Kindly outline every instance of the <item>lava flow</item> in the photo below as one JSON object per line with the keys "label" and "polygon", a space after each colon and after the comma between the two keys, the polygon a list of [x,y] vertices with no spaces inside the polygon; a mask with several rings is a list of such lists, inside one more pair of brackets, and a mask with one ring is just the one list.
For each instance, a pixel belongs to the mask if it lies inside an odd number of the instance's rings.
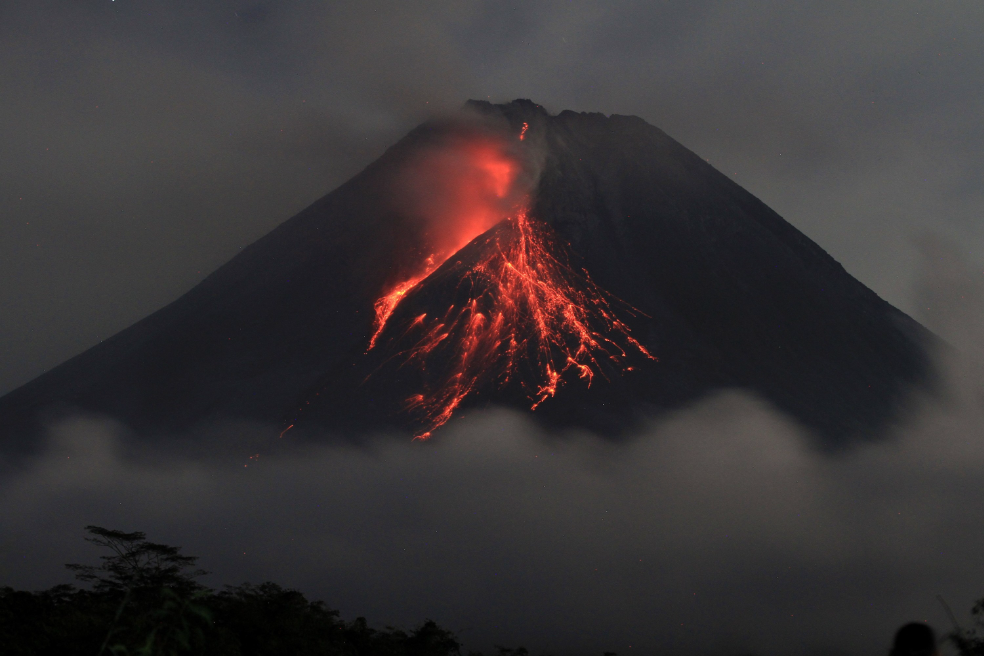
{"label": "lava flow", "polygon": [[374,327],[374,333],[370,340],[367,351],[372,350],[379,336],[400,300],[414,287],[434,270],[434,259],[432,255],[426,259],[427,266],[420,274],[399,283],[385,295],[376,301],[374,305],[375,316]]}
{"label": "lava flow", "polygon": [[[459,261],[444,269],[456,280],[455,298],[467,298],[434,315],[422,314],[393,330],[402,329],[398,342],[412,344],[395,355],[403,366],[417,366],[430,377],[424,390],[406,400],[406,408],[426,428],[416,436],[425,440],[433,430],[447,422],[463,400],[489,383],[501,388],[516,382],[528,397],[532,410],[557,393],[566,376],[574,375],[590,387],[594,376],[627,369],[630,351],[655,361],[655,357],[631,335],[628,326],[617,317],[613,305],[634,316],[640,313],[596,285],[584,271],[577,272],[566,262],[566,252],[548,226],[532,219],[524,209],[501,223],[481,246],[478,260],[466,265]],[[383,298],[377,304],[379,325],[370,347],[374,346],[397,305],[416,290],[417,280]]]}

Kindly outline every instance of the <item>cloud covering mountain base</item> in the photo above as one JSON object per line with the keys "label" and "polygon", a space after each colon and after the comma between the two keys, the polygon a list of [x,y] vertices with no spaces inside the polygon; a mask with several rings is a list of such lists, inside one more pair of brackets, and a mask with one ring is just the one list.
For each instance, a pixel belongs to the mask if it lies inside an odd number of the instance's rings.
{"label": "cloud covering mountain base", "polygon": [[[504,411],[476,413],[451,423],[439,439],[424,443],[382,436],[363,448],[294,443],[256,455],[240,448],[194,459],[162,450],[134,452],[118,426],[100,419],[78,418],[52,428],[52,445],[44,456],[0,479],[0,583],[35,589],[68,580],[61,563],[96,559],[81,537],[86,523],[147,532],[152,540],[180,545],[201,559],[212,585],[271,579],[327,601],[349,618],[362,614],[374,622],[408,626],[429,617],[456,631],[469,648],[511,643],[558,653],[744,653],[866,653],[887,648],[892,631],[905,620],[920,619],[948,629],[935,595],[942,594],[961,616],[983,592],[984,501],[979,492],[984,469],[984,379],[971,354],[979,332],[967,327],[980,285],[945,251],[934,250],[924,292],[931,308],[959,307],[932,326],[965,350],[942,355],[946,386],[938,398],[913,400],[910,420],[887,439],[830,456],[817,453],[802,429],[755,398],[740,392],[721,393],[649,427],[633,439],[614,444],[586,433],[544,434],[522,415]],[[264,427],[222,426],[231,445]],[[959,289],[963,304],[946,302],[952,289]]]}

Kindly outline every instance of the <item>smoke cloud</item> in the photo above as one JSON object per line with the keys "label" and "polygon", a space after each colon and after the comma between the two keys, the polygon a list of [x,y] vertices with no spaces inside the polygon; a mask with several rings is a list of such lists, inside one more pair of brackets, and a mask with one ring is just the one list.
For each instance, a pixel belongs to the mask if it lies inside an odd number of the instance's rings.
{"label": "smoke cloud", "polygon": [[515,137],[505,132],[506,126],[492,125],[487,119],[464,122],[457,118],[457,128],[439,137],[438,143],[420,148],[395,182],[392,194],[401,211],[408,213],[419,221],[425,257],[433,256],[438,264],[465,246],[471,241],[520,208],[533,186],[518,148],[512,142]]}

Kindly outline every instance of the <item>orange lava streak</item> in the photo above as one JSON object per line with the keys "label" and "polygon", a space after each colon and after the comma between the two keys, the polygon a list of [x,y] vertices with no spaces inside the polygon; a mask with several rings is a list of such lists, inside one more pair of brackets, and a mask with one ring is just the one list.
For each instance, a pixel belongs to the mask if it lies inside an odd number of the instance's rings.
{"label": "orange lava streak", "polygon": [[432,272],[434,268],[432,264],[421,274],[398,284],[385,295],[377,300],[374,305],[375,314],[374,333],[370,341],[366,352],[373,349],[378,338],[396,307],[405,295],[409,291]]}
{"label": "orange lava streak", "polygon": [[[515,379],[529,398],[532,410],[558,393],[569,370],[590,387],[596,373],[607,378],[602,362],[608,362],[608,369],[626,370],[630,351],[652,360],[657,359],[629,333],[629,327],[616,317],[613,303],[634,316],[639,312],[619,301],[591,281],[585,272],[576,272],[556,255],[562,252],[548,226],[530,219],[524,210],[498,228],[482,252],[482,257],[459,276],[458,289],[471,289],[469,301],[456,309],[453,305],[440,315],[419,315],[401,332],[414,340],[412,346],[398,354],[404,366],[417,366],[430,373],[438,366],[443,369],[424,391],[407,399],[406,408],[428,428],[415,437],[426,440],[433,430],[447,422],[465,399],[491,381],[501,388]],[[400,300],[420,281],[415,279],[377,301],[377,314],[382,318],[371,343],[371,349]]]}

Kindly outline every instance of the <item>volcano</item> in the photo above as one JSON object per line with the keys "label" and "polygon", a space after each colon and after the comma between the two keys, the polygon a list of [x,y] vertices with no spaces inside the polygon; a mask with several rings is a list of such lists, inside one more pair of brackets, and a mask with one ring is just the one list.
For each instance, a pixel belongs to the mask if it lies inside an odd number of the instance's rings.
{"label": "volcano", "polygon": [[931,334],[848,274],[832,257],[760,201],[657,128],[636,117],[564,111],[554,116],[527,99],[500,105],[470,101],[459,115],[431,120],[419,126],[358,175],[254,243],[174,303],[0,399],[0,435],[6,448],[31,449],[48,420],[76,412],[114,417],[140,436],[168,435],[227,418],[260,421],[279,433],[355,435],[384,429],[425,439],[457,417],[488,406],[519,407],[550,428],[582,427],[614,438],[641,422],[726,388],[749,389],[806,425],[829,447],[876,436],[899,415],[912,389],[929,384]]}

